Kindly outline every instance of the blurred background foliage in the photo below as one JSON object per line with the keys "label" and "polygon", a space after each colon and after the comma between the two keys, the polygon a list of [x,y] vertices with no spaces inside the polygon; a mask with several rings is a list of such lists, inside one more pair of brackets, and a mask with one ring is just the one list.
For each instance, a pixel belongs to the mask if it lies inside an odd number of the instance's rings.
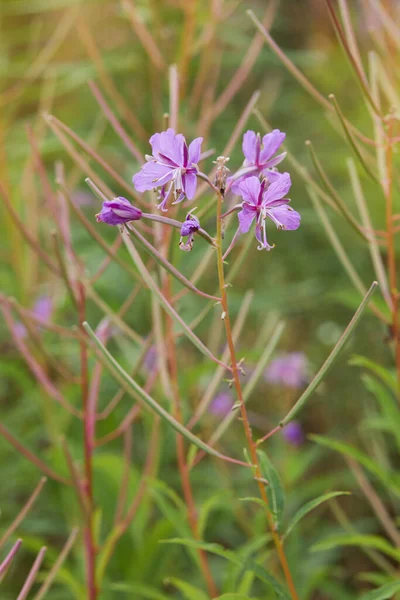
{"label": "blurred background foliage", "polygon": [[[177,63],[184,90],[178,127],[189,139],[200,130],[206,133],[206,147],[221,152],[254,90],[262,92],[256,106],[269,123],[287,133],[287,147],[300,163],[313,170],[304,142],[310,138],[330,177],[352,211],[356,210],[346,171],[347,146],[318,105],[298,85],[265,44],[240,90],[214,121],[209,109],[228,85],[254,38],[255,28],[244,12],[250,7],[261,20],[266,4],[260,1],[181,2],[177,0],[136,0],[134,16],[150,30],[162,53],[154,67],[132,24],[132,3],[104,0],[0,0],[0,177],[22,219],[50,253],[49,230],[52,226],[45,209],[26,131],[33,127],[52,182],[61,161],[74,199],[92,222],[99,203],[84,184],[84,177],[41,116],[51,112],[97,150],[128,183],[138,166],[106,121],[87,85],[95,80],[139,148],[146,153],[150,134],[163,128],[163,115],[168,109],[168,64]],[[279,350],[304,352],[314,372],[340,335],[360,299],[338,261],[301,181],[286,163],[293,176],[292,202],[303,218],[296,235],[269,233],[277,249],[265,255],[252,248],[230,294],[236,312],[246,290],[254,290],[249,317],[238,348],[250,369],[261,351],[253,344],[263,323],[272,326],[281,317],[287,322]],[[327,535],[355,529],[361,533],[382,534],[381,527],[359,489],[353,472],[342,458],[308,438],[301,447],[291,447],[279,434],[270,442],[270,452],[285,484],[289,516],[306,501],[331,489],[353,490],[354,494],[313,512],[292,535],[286,549],[303,599],[353,599],[360,591],[385,581],[385,569],[379,567],[382,560],[391,574],[395,559],[340,546],[317,553],[311,547]],[[187,537],[172,433],[164,426],[158,453],[158,473],[127,534],[119,544],[106,577],[102,598],[190,598],[173,577],[201,586],[201,579],[187,549],[157,543],[167,537]],[[391,367],[388,331],[369,313],[301,418],[305,434],[325,434],[371,452],[382,469],[399,467],[392,446],[392,438],[370,424],[380,409],[360,378],[361,368],[348,360],[355,354]],[[338,45],[323,2],[281,0],[272,28],[273,37],[325,97],[333,91],[348,119],[363,130],[368,126],[368,115],[346,59]],[[48,446],[66,434],[76,457],[80,458],[80,431],[41,391],[14,347],[4,324],[0,322],[1,343],[0,418],[30,448],[39,449],[58,470],[65,471],[62,456]],[[258,511],[237,500],[249,495],[246,474],[206,460],[193,473],[195,497],[206,526],[203,538],[265,558],[264,520]],[[10,221],[7,211],[1,206],[1,290],[29,308],[43,295],[52,296],[55,320],[70,325],[75,323],[67,295],[58,282],[52,279]],[[1,598],[14,600],[20,578],[28,569],[30,553],[40,547],[42,540],[56,550],[78,518],[71,491],[48,481],[40,501],[21,527],[25,555],[2,585]],[[38,473],[4,441],[0,440],[1,464],[1,527],[9,523],[38,480]],[[102,526],[111,525],[122,466],[119,440],[97,453],[95,468]],[[285,413],[298,393],[261,382],[250,404],[260,436]],[[366,286],[375,278],[365,246],[344,220],[332,213],[332,223]],[[118,308],[132,289],[128,276],[115,266],[110,266],[95,287],[112,308]],[[50,595],[54,600],[82,597],[83,564],[76,550]],[[190,416],[199,388],[207,386],[208,373],[189,357],[180,374],[181,389],[187,391],[186,417]],[[145,417],[135,426],[131,490],[133,495],[148,449],[151,424]],[[105,256],[75,220],[73,235],[76,250],[92,274]],[[68,340],[43,332],[50,353],[72,367],[77,365],[76,349]],[[212,557],[212,569],[225,592],[234,590],[239,568],[218,557]],[[145,297],[139,297],[126,319],[142,335],[151,328],[151,312]],[[369,50],[368,29],[374,26],[359,2],[350,3],[362,51]],[[371,183],[364,188],[375,225],[379,230],[384,222],[383,197]],[[241,424],[233,426],[222,442],[226,452],[236,454],[242,446]],[[99,426],[99,436],[114,430],[125,413],[121,406]],[[197,298],[182,307],[188,322],[201,310]],[[183,268],[189,275],[203,249],[199,243]],[[117,387],[106,377],[101,395],[103,406]],[[199,332],[212,342],[214,319],[207,319]],[[90,163],[118,195],[123,193],[98,165]],[[383,493],[391,513],[398,504],[398,497],[390,490]],[[188,38],[197,40],[191,60],[182,59]],[[73,402],[75,387],[59,381],[55,372],[53,378]],[[239,142],[230,156],[233,169],[242,162]],[[90,305],[90,322],[96,326],[102,315],[96,305]],[[211,432],[220,417],[207,415],[203,428]],[[125,342],[116,336],[112,350],[125,354]],[[268,597],[256,581],[252,589],[254,597]],[[259,131],[260,123],[251,115],[247,126]],[[112,244],[113,232],[102,228],[101,234]],[[379,490],[384,480],[376,478]]]}

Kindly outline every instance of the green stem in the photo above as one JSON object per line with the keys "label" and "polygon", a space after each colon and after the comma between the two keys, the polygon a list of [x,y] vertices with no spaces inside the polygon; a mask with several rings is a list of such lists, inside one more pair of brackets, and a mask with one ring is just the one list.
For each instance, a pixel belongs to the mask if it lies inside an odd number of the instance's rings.
{"label": "green stem", "polygon": [[275,545],[281,566],[285,576],[292,600],[299,600],[293,581],[283,547],[282,541],[276,529],[270,509],[269,503],[264,484],[262,482],[262,475],[256,448],[257,447],[253,440],[252,433],[245,404],[239,376],[239,371],[232,334],[229,313],[224,271],[222,245],[222,207],[223,197],[219,192],[217,195],[217,266],[223,318],[230,355],[233,378],[240,408],[243,425],[251,460],[254,467],[255,479],[259,488],[261,497],[266,506],[266,513],[267,519]]}

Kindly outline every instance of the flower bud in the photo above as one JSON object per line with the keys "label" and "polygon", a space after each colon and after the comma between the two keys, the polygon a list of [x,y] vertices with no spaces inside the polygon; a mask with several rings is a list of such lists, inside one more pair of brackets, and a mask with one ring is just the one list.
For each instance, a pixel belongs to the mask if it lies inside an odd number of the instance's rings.
{"label": "flower bud", "polygon": [[112,226],[120,225],[131,221],[135,221],[140,219],[142,215],[142,211],[134,206],[124,197],[117,197],[112,200],[103,202],[102,210],[96,215],[97,222],[103,222]]}
{"label": "flower bud", "polygon": [[[188,213],[185,220],[182,224],[180,232],[181,233],[181,237],[179,245],[180,249],[184,251],[190,251],[193,246],[193,241],[194,235],[200,228],[200,223],[197,217],[190,213]],[[186,242],[182,239],[187,237]]]}

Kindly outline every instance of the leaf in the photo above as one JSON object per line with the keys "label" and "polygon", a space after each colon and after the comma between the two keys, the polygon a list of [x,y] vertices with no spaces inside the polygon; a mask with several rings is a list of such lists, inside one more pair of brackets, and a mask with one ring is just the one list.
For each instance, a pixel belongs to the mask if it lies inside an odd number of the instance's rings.
{"label": "leaf", "polygon": [[208,596],[201,590],[186,582],[174,577],[167,578],[167,583],[171,583],[173,585],[183,593],[184,597],[188,600],[209,600]]}
{"label": "leaf", "polygon": [[221,545],[214,543],[208,543],[187,539],[174,538],[167,540],[162,540],[162,543],[180,544],[186,546],[194,548],[199,548],[205,551],[215,554],[224,558],[241,567],[245,570],[249,570],[254,572],[258,579],[270,586],[274,590],[276,597],[280,600],[290,600],[289,596],[280,583],[261,566],[252,559],[248,558],[243,561],[235,552],[224,549]]}
{"label": "leaf", "polygon": [[[102,343],[86,321],[83,326],[99,351],[101,360],[104,364],[114,376],[125,390],[136,400],[142,401],[163,419],[169,423],[174,429],[180,433],[190,442],[207,453],[222,459],[237,462],[232,459],[230,459],[212,448],[193,434],[182,425],[160,405],[143,389],[129,375],[119,364]],[[236,461],[240,464],[245,464],[238,461]]]}
{"label": "leaf", "polygon": [[365,374],[362,378],[364,385],[369,392],[374,395],[385,418],[387,425],[386,429],[390,431],[394,435],[398,449],[400,450],[400,415],[397,402],[394,396],[381,381],[377,380],[375,377]]}
{"label": "leaf", "polygon": [[258,450],[257,453],[260,460],[260,466],[263,477],[268,481],[268,485],[266,486],[266,490],[269,502],[269,507],[273,515],[276,525],[278,531],[280,531],[284,507],[284,500],[285,502],[283,487],[277,471],[270,461],[267,455],[264,451]]}
{"label": "leaf", "polygon": [[344,491],[337,491],[335,492],[330,492],[322,495],[310,501],[298,510],[288,525],[285,534],[286,538],[295,526],[301,519],[315,508],[324,502],[332,498],[343,495],[350,495],[350,492]]}
{"label": "leaf", "polygon": [[123,240],[133,261],[138,269],[141,276],[146,285],[154,292],[163,308],[171,317],[175,321],[180,325],[185,334],[199,350],[201,352],[210,359],[228,370],[232,370],[227,366],[220,362],[212,353],[202,341],[198,338],[175,310],[165,297],[148,271],[130,238],[127,230],[122,231]]}
{"label": "leaf", "polygon": [[259,505],[263,508],[265,509],[266,508],[266,504],[261,498],[255,497],[245,497],[238,499],[242,502],[251,502],[255,503]]}
{"label": "leaf", "polygon": [[209,515],[216,508],[221,508],[229,511],[231,507],[229,503],[230,498],[226,490],[218,493],[213,495],[204,502],[199,512],[198,523],[198,534],[200,538],[203,538]]}
{"label": "leaf", "polygon": [[350,365],[355,366],[362,367],[369,370],[382,380],[391,390],[393,393],[397,393],[397,380],[395,374],[391,371],[369,359],[365,357],[358,355],[354,355],[349,362]]}
{"label": "leaf", "polygon": [[393,474],[389,473],[370,458],[364,453],[350,445],[340,441],[329,438],[325,436],[311,435],[310,439],[318,444],[339,452],[345,456],[349,456],[354,459],[366,468],[369,472],[377,477],[380,481],[391,489],[395,493],[397,497],[400,497],[400,484],[398,478]]}
{"label": "leaf", "polygon": [[400,559],[400,550],[396,549],[382,537],[374,535],[353,535],[344,534],[340,535],[336,535],[317,543],[312,546],[311,551],[316,552],[323,551],[342,546],[353,546],[365,548],[372,548],[399,561]]}
{"label": "leaf", "polygon": [[286,416],[281,422],[281,426],[285,425],[290,421],[294,419],[297,414],[303,407],[309,398],[316,389],[332,367],[338,356],[349,338],[357,326],[364,312],[373,293],[378,285],[377,282],[373,282],[368,291],[351,320],[330,354],[322,366],[309,385]]}
{"label": "leaf", "polygon": [[199,295],[217,302],[220,301],[220,298],[206,293],[200,290],[195,286],[177,269],[156,250],[140,233],[140,232],[131,225],[129,229],[130,232],[144,249],[151,256],[168,272],[187,288]]}
{"label": "leaf", "polygon": [[249,597],[249,596],[238,593],[226,593],[216,598],[215,600],[257,600],[253,597]]}
{"label": "leaf", "polygon": [[[125,598],[132,597],[132,593],[137,600],[170,600],[170,596],[165,594],[160,593],[159,591],[147,585],[136,582],[133,584],[128,584],[121,582],[117,582],[109,585],[105,585],[106,588],[113,592],[122,592]],[[127,596],[128,592],[131,596]]]}
{"label": "leaf", "polygon": [[388,600],[392,598],[394,593],[400,590],[400,580],[392,583],[386,584],[361,596],[358,600]]}

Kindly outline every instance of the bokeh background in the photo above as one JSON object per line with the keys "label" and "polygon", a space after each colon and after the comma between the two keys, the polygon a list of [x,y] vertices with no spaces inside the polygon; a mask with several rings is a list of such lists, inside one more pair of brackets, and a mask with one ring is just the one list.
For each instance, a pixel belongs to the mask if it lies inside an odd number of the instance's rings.
{"label": "bokeh background", "polygon": [[[179,127],[190,139],[200,130],[205,133],[206,147],[221,152],[254,90],[261,90],[257,108],[272,126],[287,132],[286,147],[300,163],[313,170],[304,142],[310,138],[336,188],[354,212],[354,202],[346,170],[347,146],[320,106],[304,92],[268,47],[263,44],[251,70],[229,104],[214,119],[213,104],[225,90],[255,37],[255,27],[245,13],[250,7],[261,20],[267,3],[254,1],[181,2],[177,0],[136,0],[136,16],[152,33],[161,51],[162,66],[155,69],[132,24],[128,4],[105,0],[0,0],[0,178],[29,230],[39,236],[47,252],[51,225],[35,172],[26,130],[33,127],[52,182],[57,164],[62,164],[75,200],[93,222],[100,205],[85,184],[83,171],[76,167],[41,115],[51,113],[96,149],[128,183],[138,166],[106,121],[88,87],[89,79],[98,83],[141,151],[148,152],[148,136],[163,128],[163,115],[168,109],[168,65],[177,63],[183,87]],[[350,525],[361,532],[376,533],[380,528],[344,459],[312,442],[308,434],[328,435],[374,451],[384,465],[391,453],[381,435],[365,427],[365,419],[375,412],[375,402],[362,383],[360,368],[349,361],[358,354],[391,366],[388,331],[368,312],[351,342],[300,418],[305,440],[295,446],[279,434],[270,442],[271,454],[285,484],[289,514],[310,498],[332,489],[353,489],[353,495],[312,514],[293,536],[287,550],[304,599],[353,599],[370,585],[357,575],[380,569],[361,549],[341,548],[318,553],[309,550],[325,534],[345,530]],[[259,355],[253,343],[261,327],[285,319],[286,327],[277,352],[302,352],[307,358],[309,375],[316,371],[344,329],[360,299],[335,255],[302,181],[293,171],[292,206],[302,214],[301,228],[295,233],[277,233],[271,226],[269,238],[277,245],[271,253],[258,253],[254,244],[230,294],[233,310],[237,310],[246,290],[254,290],[248,321],[238,347],[250,370]],[[158,540],[179,535],[174,529],[182,507],[169,499],[162,484],[181,494],[172,433],[164,430],[158,468],[159,484],[154,486],[111,561],[103,598],[164,598],[149,593],[150,586],[166,597],[187,598],[165,579],[176,576],[201,587],[199,575],[183,549],[159,545]],[[325,96],[334,91],[347,117],[362,129],[369,127],[369,116],[345,56],[339,47],[324,3],[317,0],[281,0],[270,32],[285,52]],[[0,320],[0,420],[29,447],[46,455],[53,465],[62,465],[62,455],[53,449],[66,434],[78,459],[81,455],[80,433],[39,388],[14,346],[4,322]],[[53,319],[70,327],[74,321],[68,297],[61,285],[51,277],[13,225],[6,210],[1,206],[0,232],[1,256],[0,276],[2,292],[31,309],[41,297],[51,298]],[[192,478],[199,507],[214,497],[204,537],[233,548],[248,545],[264,525],[256,510],[247,515],[236,498],[248,495],[246,478],[204,460]],[[13,599],[35,553],[44,540],[54,553],[78,517],[72,494],[49,480],[36,507],[20,527],[25,549],[1,588],[1,598]],[[0,526],[5,529],[38,481],[38,472],[6,442],[0,439]],[[299,390],[261,381],[251,402],[254,425],[260,436],[286,412],[299,394]],[[96,491],[104,522],[112,511],[122,465],[121,444],[117,441],[98,453]],[[343,219],[333,213],[329,216],[362,281],[368,286],[375,278],[364,243]],[[111,265],[95,288],[114,310],[121,305],[131,289],[129,278]],[[77,548],[50,595],[55,600],[81,597],[82,562]],[[73,221],[73,241],[89,272],[94,272],[105,256],[77,222]],[[371,28],[378,27],[363,2],[349,2],[361,49],[368,52]],[[149,442],[149,426],[144,420],[135,431],[131,487],[134,491]],[[207,373],[192,363],[180,373],[182,388],[187,391],[189,414],[197,386],[207,386]],[[126,318],[143,336],[151,327],[150,307],[144,296],[138,298]],[[48,335],[47,346],[52,356],[76,366],[76,349],[67,341]],[[377,230],[384,226],[383,198],[372,184],[364,189]],[[223,450],[234,455],[242,446],[241,424],[235,424],[224,438]],[[235,576],[225,562],[214,556],[212,564],[218,581]],[[103,435],[115,428],[124,414],[122,406],[99,427]],[[188,322],[199,311],[198,301],[183,307]],[[208,319],[198,333],[212,342],[212,321]],[[189,274],[202,252],[197,246],[184,269]],[[208,414],[203,430],[212,431],[221,416]],[[241,165],[240,142],[231,154],[230,167]],[[103,315],[93,304],[89,321],[95,326]],[[71,400],[75,389],[52,376]],[[263,131],[254,114],[245,127]],[[107,379],[102,394],[105,400],[115,389]],[[182,59],[185,43],[194,47],[190,59]],[[113,234],[103,225],[101,233],[111,244]],[[93,169],[109,183],[111,179],[93,162]],[[124,352],[124,341],[115,341],[114,352]],[[383,3],[395,13],[396,1]],[[213,168],[211,156],[203,170]],[[135,584],[142,586],[142,593],[135,592]],[[219,391],[230,394],[226,384]]]}

